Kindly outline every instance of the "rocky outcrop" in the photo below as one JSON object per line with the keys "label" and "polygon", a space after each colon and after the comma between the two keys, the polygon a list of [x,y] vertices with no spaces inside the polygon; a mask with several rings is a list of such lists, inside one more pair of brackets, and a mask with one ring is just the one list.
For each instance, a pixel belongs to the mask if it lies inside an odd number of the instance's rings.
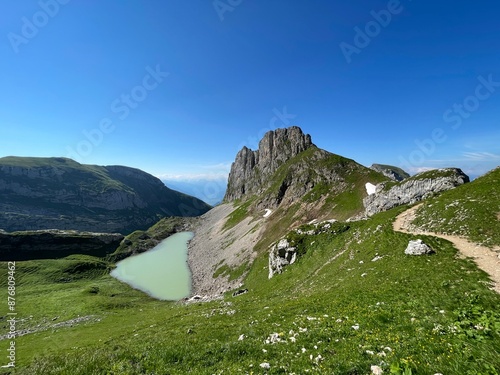
{"label": "rocky outcrop", "polygon": [[304,224],[288,233],[288,235],[271,245],[268,258],[268,267],[269,271],[268,278],[272,278],[276,274],[281,274],[284,267],[294,264],[298,259],[306,253],[306,242],[311,245],[315,242],[314,236],[322,234],[338,235],[350,229],[350,225],[345,223],[339,222],[333,219],[314,223]]}
{"label": "rocky outcrop", "polygon": [[410,177],[410,175],[406,172],[400,168],[394,166],[381,164],[373,164],[370,168],[376,171],[381,173],[387,177],[394,181],[401,181],[405,179]]}
{"label": "rocky outcrop", "polygon": [[269,264],[269,272],[268,279],[272,278],[276,273],[281,274],[284,267],[289,265],[295,263],[297,255],[297,249],[295,246],[291,246],[287,239],[281,239],[279,242],[273,245],[270,251],[268,260]]}
{"label": "rocky outcrop", "polygon": [[137,229],[145,229],[165,216],[196,216],[208,211],[211,207],[198,199],[167,188],[159,179],[140,170],[121,166],[109,166],[105,167],[80,164],[68,158],[29,158],[7,157],[0,159],[0,228],[8,231],[27,230],[59,229],[64,230],[73,229],[82,231],[127,233]]}
{"label": "rocky outcrop", "polygon": [[276,171],[279,167],[295,156],[312,146],[311,135],[303,133],[299,127],[294,126],[267,132],[259,143],[259,150],[253,151],[244,147],[239,151],[234,162],[231,167],[228,182],[228,186],[224,200],[227,202],[242,198],[242,196],[262,193],[267,181]]}
{"label": "rocky outcrop", "polygon": [[[353,202],[358,201],[357,207],[362,206],[361,201],[365,193],[364,183],[369,182],[379,182],[387,180],[386,177],[349,159],[318,148],[313,144],[310,136],[303,133],[301,129],[295,126],[285,129],[278,129],[273,132],[268,132],[261,141],[257,151],[253,151],[245,147],[238,153],[231,168],[225,200],[227,203],[238,199],[244,201],[254,197],[248,212],[282,207],[286,208],[296,204],[307,206],[317,212],[321,210],[325,212],[335,209],[341,210],[341,206],[327,205],[343,193],[345,200]],[[360,214],[355,209],[349,209],[352,214]]]}
{"label": "rocky outcrop", "polygon": [[8,233],[4,231],[0,231],[0,261],[17,261],[35,259],[43,259],[60,258],[75,254],[82,254],[103,257],[111,253],[117,248],[124,237],[120,234],[114,233],[98,233],[56,230],[46,230],[42,231],[25,231]]}
{"label": "rocky outcrop", "polygon": [[375,194],[367,196],[363,201],[366,215],[371,216],[379,212],[385,211],[397,206],[407,204],[412,204],[427,198],[437,193],[452,189],[469,181],[469,177],[463,173],[460,169],[454,168],[448,168],[424,172],[396,184],[384,183],[377,185]]}
{"label": "rocky outcrop", "polygon": [[413,240],[409,241],[409,243],[404,253],[407,255],[415,255],[419,256],[420,255],[433,254],[434,252],[431,248],[420,239],[416,239],[418,240]]}

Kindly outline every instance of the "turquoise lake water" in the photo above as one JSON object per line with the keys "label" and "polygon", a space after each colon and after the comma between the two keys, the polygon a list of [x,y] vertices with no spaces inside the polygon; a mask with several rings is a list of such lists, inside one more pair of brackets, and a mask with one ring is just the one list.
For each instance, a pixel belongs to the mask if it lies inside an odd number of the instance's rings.
{"label": "turquoise lake water", "polygon": [[117,263],[117,268],[110,272],[112,276],[136,289],[140,290],[160,300],[179,300],[185,297],[189,296],[191,287],[191,274],[187,262],[187,254],[188,242],[193,238],[193,233],[189,232],[181,232],[173,235],[164,240],[152,249],[140,254],[129,257]]}

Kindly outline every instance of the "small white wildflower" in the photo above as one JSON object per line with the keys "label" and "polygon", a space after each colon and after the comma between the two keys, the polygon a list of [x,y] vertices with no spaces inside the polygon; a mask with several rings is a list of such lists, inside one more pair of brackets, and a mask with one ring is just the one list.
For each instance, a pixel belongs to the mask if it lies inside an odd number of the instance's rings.
{"label": "small white wildflower", "polygon": [[266,349],[262,349],[263,353],[267,353],[268,351]]}
{"label": "small white wildflower", "polygon": [[375,375],[379,375],[383,374],[383,372],[382,368],[376,365],[372,365],[371,368],[372,374]]}
{"label": "small white wildflower", "polygon": [[295,343],[296,342],[296,338],[293,336],[289,338],[292,343]]}
{"label": "small white wildflower", "polygon": [[307,351],[304,347],[301,349],[302,353],[305,353]]}
{"label": "small white wildflower", "polygon": [[370,350],[366,350],[366,354],[370,355],[374,355],[374,352]]}
{"label": "small white wildflower", "polygon": [[246,336],[243,334],[241,334],[238,339],[238,341],[243,341],[244,340]]}
{"label": "small white wildflower", "polygon": [[269,370],[270,368],[270,364],[266,362],[262,363],[259,366],[264,369]]}
{"label": "small white wildflower", "polygon": [[382,351],[382,352],[377,353],[377,356],[382,357],[386,357],[386,353]]}
{"label": "small white wildflower", "polygon": [[300,328],[299,326],[299,332],[304,333],[302,332],[307,332],[307,328]]}
{"label": "small white wildflower", "polygon": [[307,320],[312,321],[317,320],[317,318],[313,317],[308,317],[310,316],[306,317]]}
{"label": "small white wildflower", "polygon": [[367,273],[363,273],[362,275],[361,273],[361,277],[363,277],[367,276]]}
{"label": "small white wildflower", "polygon": [[354,324],[356,325],[350,326],[355,330],[359,330],[360,327],[359,324]]}

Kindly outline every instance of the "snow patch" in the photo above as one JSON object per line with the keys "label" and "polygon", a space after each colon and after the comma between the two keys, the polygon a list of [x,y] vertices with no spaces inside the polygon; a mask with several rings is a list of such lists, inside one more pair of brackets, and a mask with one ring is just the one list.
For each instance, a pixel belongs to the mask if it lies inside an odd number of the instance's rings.
{"label": "snow patch", "polygon": [[268,209],[264,210],[266,211],[264,215],[262,216],[265,218],[269,217],[271,215],[272,211],[273,210]]}
{"label": "snow patch", "polygon": [[375,194],[376,190],[376,186],[370,183],[366,183],[365,185],[368,196],[369,195]]}

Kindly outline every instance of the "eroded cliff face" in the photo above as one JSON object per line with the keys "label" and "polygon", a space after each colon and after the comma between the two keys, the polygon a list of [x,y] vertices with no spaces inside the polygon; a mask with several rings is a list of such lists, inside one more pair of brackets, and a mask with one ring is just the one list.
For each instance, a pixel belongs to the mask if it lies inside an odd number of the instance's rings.
{"label": "eroded cliff face", "polygon": [[226,203],[241,198],[246,195],[261,194],[268,185],[269,178],[276,172],[278,168],[289,160],[313,145],[310,134],[304,134],[299,127],[293,126],[288,128],[267,132],[259,143],[259,149],[254,151],[244,147],[237,154],[235,161],[232,165],[228,181],[228,188],[224,200]]}
{"label": "eroded cliff face", "polygon": [[375,193],[364,198],[363,203],[365,207],[365,212],[367,216],[371,216],[379,212],[385,211],[397,206],[408,204],[412,204],[427,198],[434,194],[449,190],[468,182],[470,178],[459,169],[455,168],[446,168],[433,171],[424,172],[405,180],[388,188],[387,184],[383,183],[378,185]]}
{"label": "eroded cliff face", "polygon": [[127,233],[134,230],[147,228],[164,216],[197,216],[207,211],[211,207],[198,199],[169,189],[157,178],[138,169],[120,166],[100,166],[80,164],[68,158],[24,158],[8,157],[0,159],[0,228],[8,231],[27,230],[59,229],[64,230],[73,229],[82,231]]}
{"label": "eroded cliff face", "polygon": [[47,259],[60,258],[75,254],[82,254],[103,257],[113,252],[119,245],[123,238],[123,235],[115,233],[98,233],[71,231],[52,230],[46,230],[42,231],[25,231],[9,233],[0,230],[0,261],[17,261],[35,259]]}

